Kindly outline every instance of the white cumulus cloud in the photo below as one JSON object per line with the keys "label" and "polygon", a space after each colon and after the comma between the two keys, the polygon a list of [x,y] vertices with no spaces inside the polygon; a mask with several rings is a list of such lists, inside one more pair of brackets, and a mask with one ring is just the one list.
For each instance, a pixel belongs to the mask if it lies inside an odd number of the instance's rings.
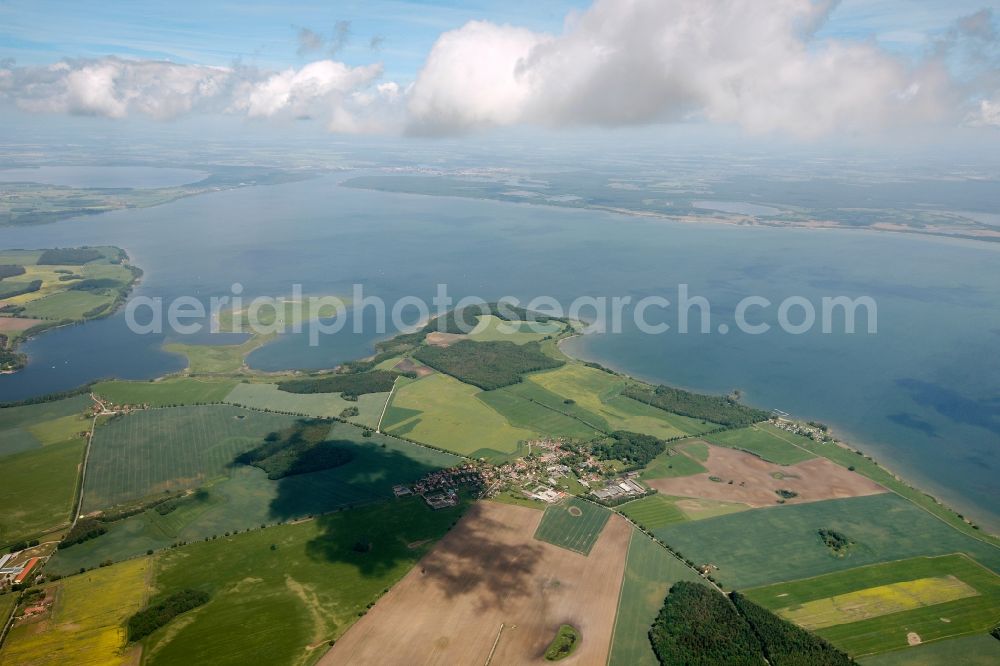
{"label": "white cumulus cloud", "polygon": [[570,124],[625,125],[696,118],[739,125],[752,132],[786,131],[807,137],[837,130],[853,130],[899,122],[933,120],[945,115],[949,93],[947,76],[927,62],[917,68],[879,49],[874,43],[818,40],[813,36],[835,4],[810,0],[773,0],[765,4],[751,0],[597,0],[585,13],[571,16],[562,35],[554,36],[483,22],[472,22],[439,38],[416,80],[408,103],[413,131],[464,131],[478,126],[529,123],[558,126]]}

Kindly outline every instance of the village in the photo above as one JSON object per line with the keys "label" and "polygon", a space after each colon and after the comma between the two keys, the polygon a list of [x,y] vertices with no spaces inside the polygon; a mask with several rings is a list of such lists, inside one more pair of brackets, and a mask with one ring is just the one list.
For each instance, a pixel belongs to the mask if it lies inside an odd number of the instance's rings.
{"label": "village", "polygon": [[651,491],[637,480],[639,472],[618,473],[613,464],[599,460],[592,455],[565,447],[565,442],[558,439],[536,439],[525,443],[529,453],[515,460],[496,465],[480,460],[433,472],[410,485],[397,485],[392,489],[396,497],[419,495],[433,510],[458,504],[458,489],[464,487],[471,489],[481,498],[490,498],[506,492],[512,496],[552,504],[570,495],[590,496],[597,501],[612,505],[648,495]]}

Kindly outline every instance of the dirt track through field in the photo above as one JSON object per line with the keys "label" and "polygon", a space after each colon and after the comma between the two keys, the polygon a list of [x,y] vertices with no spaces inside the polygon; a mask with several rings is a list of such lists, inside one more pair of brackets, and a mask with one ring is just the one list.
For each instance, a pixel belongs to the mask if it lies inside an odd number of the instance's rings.
{"label": "dirt track through field", "polygon": [[[460,523],[364,617],[353,626],[319,662],[325,666],[349,664],[483,665],[497,643],[490,664],[546,664],[542,654],[562,624],[570,624],[581,630],[582,642],[574,655],[560,663],[574,666],[606,664],[631,528],[620,516],[612,516],[588,558],[532,538],[542,516],[542,511],[491,502],[481,502],[470,509]],[[502,622],[505,628],[497,641]]]}
{"label": "dirt track through field", "polygon": [[[702,463],[709,472],[683,477],[651,480],[646,483],[667,495],[742,502],[755,507],[774,506],[780,498],[776,491],[782,489],[795,492],[798,496],[784,500],[789,504],[812,502],[822,500],[870,495],[888,492],[885,488],[864,476],[840,466],[824,458],[816,458],[788,466],[778,465],[741,451],[708,444],[709,454],[707,462]],[[714,481],[709,477],[716,477],[722,481]]]}

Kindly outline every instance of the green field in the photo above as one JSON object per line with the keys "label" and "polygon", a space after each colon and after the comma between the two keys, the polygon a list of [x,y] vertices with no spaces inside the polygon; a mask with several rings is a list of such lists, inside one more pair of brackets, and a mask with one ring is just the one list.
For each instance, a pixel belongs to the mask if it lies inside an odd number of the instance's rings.
{"label": "green field", "polygon": [[589,424],[604,422],[598,416],[591,419],[579,416],[579,409],[573,409],[576,405],[567,405],[559,398],[539,386],[526,382],[503,388],[477,394],[477,398],[505,417],[510,424],[554,437],[565,437],[577,439],[592,439],[602,432]]}
{"label": "green field", "polygon": [[273,339],[274,335],[253,335],[244,343],[233,345],[221,345],[170,343],[164,345],[163,349],[168,352],[182,355],[188,360],[187,372],[191,374],[215,374],[236,373],[243,369],[245,359],[250,353]]}
{"label": "green field", "polygon": [[57,552],[48,565],[50,571],[69,573],[110,559],[116,561],[144,553],[148,549],[159,550],[179,541],[196,541],[230,531],[330,512],[340,508],[381,501],[392,497],[392,485],[413,481],[436,469],[452,466],[462,461],[458,457],[390,437],[376,434],[366,438],[356,426],[334,423],[330,433],[331,439],[352,440],[356,443],[355,455],[349,463],[333,469],[269,480],[265,472],[255,467],[239,466],[230,470],[227,476],[210,483],[197,497],[186,498],[170,513],[161,516],[155,509],[109,524],[107,534]]}
{"label": "green field", "polygon": [[84,442],[81,438],[56,444],[7,456],[0,463],[0,544],[12,542],[24,538],[30,537],[68,523],[72,514],[79,467],[83,459]]}
{"label": "green field", "polygon": [[28,623],[12,629],[0,654],[0,664],[10,664],[113,666],[135,663],[131,655],[125,652],[126,640],[123,622],[143,606],[147,592],[148,559],[144,558],[70,577],[44,586],[45,591],[53,594],[55,601],[51,615],[44,624]]}
{"label": "green field", "polygon": [[358,415],[346,417],[349,421],[374,428],[377,424],[389,393],[372,393],[359,396],[357,401],[344,400],[339,393],[298,394],[279,390],[276,384],[248,383],[240,383],[235,385],[223,400],[228,403],[253,409],[290,412],[316,417],[339,417],[346,408],[355,407],[359,410]]}
{"label": "green field", "polygon": [[611,514],[609,510],[593,503],[574,498],[569,498],[557,504],[547,507],[543,517],[534,535],[535,538],[584,555],[588,554],[598,539]]}
{"label": "green field", "polygon": [[665,451],[651,461],[641,472],[640,479],[647,480],[688,476],[705,472],[708,470],[693,458],[684,454],[683,450],[670,445]]}
{"label": "green field", "polygon": [[61,400],[0,409],[0,457],[42,447],[46,445],[58,443],[74,438],[81,431],[89,430],[90,420],[84,415],[93,403],[87,395],[81,395]]}
{"label": "green field", "polygon": [[687,521],[687,516],[678,508],[672,499],[659,494],[655,494],[644,498],[627,503],[619,507],[619,511],[638,524],[649,530],[655,530],[670,524]]}
{"label": "green field", "polygon": [[542,322],[506,321],[492,315],[479,316],[477,326],[466,336],[476,342],[494,341],[507,341],[519,344],[540,340],[546,336],[556,334],[563,328],[560,324],[552,322],[540,323]]}
{"label": "green field", "polygon": [[266,330],[259,330],[260,333],[275,332],[283,332],[310,321],[335,317],[338,313],[338,305],[346,310],[353,301],[349,296],[330,296],[308,295],[299,300],[281,298],[276,302],[260,301],[259,305],[254,305],[247,298],[248,306],[235,312],[230,308],[220,312],[218,316],[219,331],[235,333],[252,330],[251,323]]}
{"label": "green field", "polygon": [[295,417],[257,412],[226,405],[150,409],[116,417],[98,428],[93,439],[85,486],[83,510],[87,512],[146,497],[196,487],[214,478],[225,476],[234,456],[259,444],[269,432],[282,430],[294,421]]}
{"label": "green field", "polygon": [[927,510],[961,531],[977,539],[1000,547],[1000,536],[994,535],[975,529],[951,509],[937,501],[931,496],[908,485],[876,462],[854,451],[834,443],[815,442],[806,438],[798,437],[775,428],[771,431],[777,436],[799,444],[816,455],[824,457],[844,467],[852,467],[860,474],[864,475]]}
{"label": "green field", "polygon": [[782,465],[792,465],[816,457],[815,455],[792,444],[801,440],[810,441],[805,438],[779,430],[768,424],[761,424],[745,428],[726,431],[705,436],[710,443],[731,448],[741,449],[752,453],[765,460]]}
{"label": "green field", "polygon": [[933,642],[914,647],[862,658],[858,661],[864,666],[994,666],[1000,662],[1000,641],[988,635],[982,634]]}
{"label": "green field", "polygon": [[[339,637],[357,620],[360,612],[406,573],[457,520],[465,506],[431,511],[418,497],[330,515],[304,523],[274,527],[171,550],[156,560],[155,584],[160,595],[188,588],[208,591],[212,596],[209,603],[145,640],[144,663],[149,664],[296,664],[312,663],[325,650],[328,641]],[[371,544],[369,552],[357,552],[353,546],[363,540]]]}
{"label": "green field", "polygon": [[657,493],[653,495],[621,505],[618,510],[625,515],[648,530],[656,530],[671,524],[692,520],[700,520],[747,510],[749,506],[741,503],[697,498],[674,497]]}
{"label": "green field", "polygon": [[808,628],[815,628],[818,634],[852,655],[873,654],[907,647],[907,633],[916,632],[924,642],[989,631],[1000,619],[1000,577],[963,555],[955,554],[930,558],[923,557],[868,566],[798,581],[749,590],[746,596],[784,617]]}
{"label": "green field", "polygon": [[[712,563],[720,567],[714,576],[729,587],[742,588],[809,577],[875,563],[914,557],[965,552],[995,571],[1000,570],[1000,549],[964,535],[906,500],[893,494],[886,494],[760,509],[693,522],[675,524],[656,530],[656,534],[677,551],[697,563]],[[823,544],[817,533],[817,529],[835,529],[856,542],[846,557],[837,557]]]}
{"label": "green field", "polygon": [[659,662],[652,650],[648,635],[649,629],[657,615],[671,585],[680,580],[698,581],[701,577],[640,531],[633,529],[630,540],[626,565],[618,606],[608,664],[612,666],[658,666]]}
{"label": "green field", "polygon": [[92,388],[94,394],[116,405],[146,405],[157,407],[213,403],[222,402],[236,384],[236,380],[218,379],[201,379],[182,377],[170,377],[155,381],[125,381],[117,380],[97,383]]}
{"label": "green field", "polygon": [[382,423],[382,430],[464,455],[475,457],[501,458],[517,451],[519,441],[537,438],[539,433],[512,425],[502,416],[475,397],[481,390],[443,374],[435,374],[398,386]]}
{"label": "green field", "polygon": [[609,430],[624,430],[651,435],[665,439],[703,432],[718,427],[713,424],[704,426],[700,421],[669,413],[620,395],[626,383],[623,378],[574,362],[554,370],[527,375],[527,379],[563,399],[573,400],[576,405],[606,422]]}

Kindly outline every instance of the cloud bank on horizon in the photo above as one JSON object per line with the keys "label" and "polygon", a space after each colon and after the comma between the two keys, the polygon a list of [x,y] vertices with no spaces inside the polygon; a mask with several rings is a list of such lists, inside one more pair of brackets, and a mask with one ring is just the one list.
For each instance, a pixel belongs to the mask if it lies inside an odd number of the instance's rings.
{"label": "cloud bank on horizon", "polygon": [[777,0],[764,4],[750,0],[597,0],[585,11],[568,15],[561,35],[477,20],[439,35],[412,83],[384,81],[381,63],[351,66],[333,59],[349,33],[349,24],[340,25],[331,43],[305,27],[298,32],[300,54],[324,52],[328,57],[298,67],[270,70],[236,64],[225,67],[120,58],[68,59],[46,66],[21,66],[0,62],[0,97],[31,113],[54,113],[122,118],[137,115],[163,120],[196,113],[226,114],[255,119],[316,119],[333,132],[448,135],[513,125],[608,127],[693,121],[737,126],[752,134],[779,132],[810,138],[838,132],[865,132],[887,127],[968,125],[1000,128],[1000,45],[993,11],[986,9],[956,21],[919,59],[890,53],[871,41],[819,38],[815,35],[836,8],[837,0]]}

